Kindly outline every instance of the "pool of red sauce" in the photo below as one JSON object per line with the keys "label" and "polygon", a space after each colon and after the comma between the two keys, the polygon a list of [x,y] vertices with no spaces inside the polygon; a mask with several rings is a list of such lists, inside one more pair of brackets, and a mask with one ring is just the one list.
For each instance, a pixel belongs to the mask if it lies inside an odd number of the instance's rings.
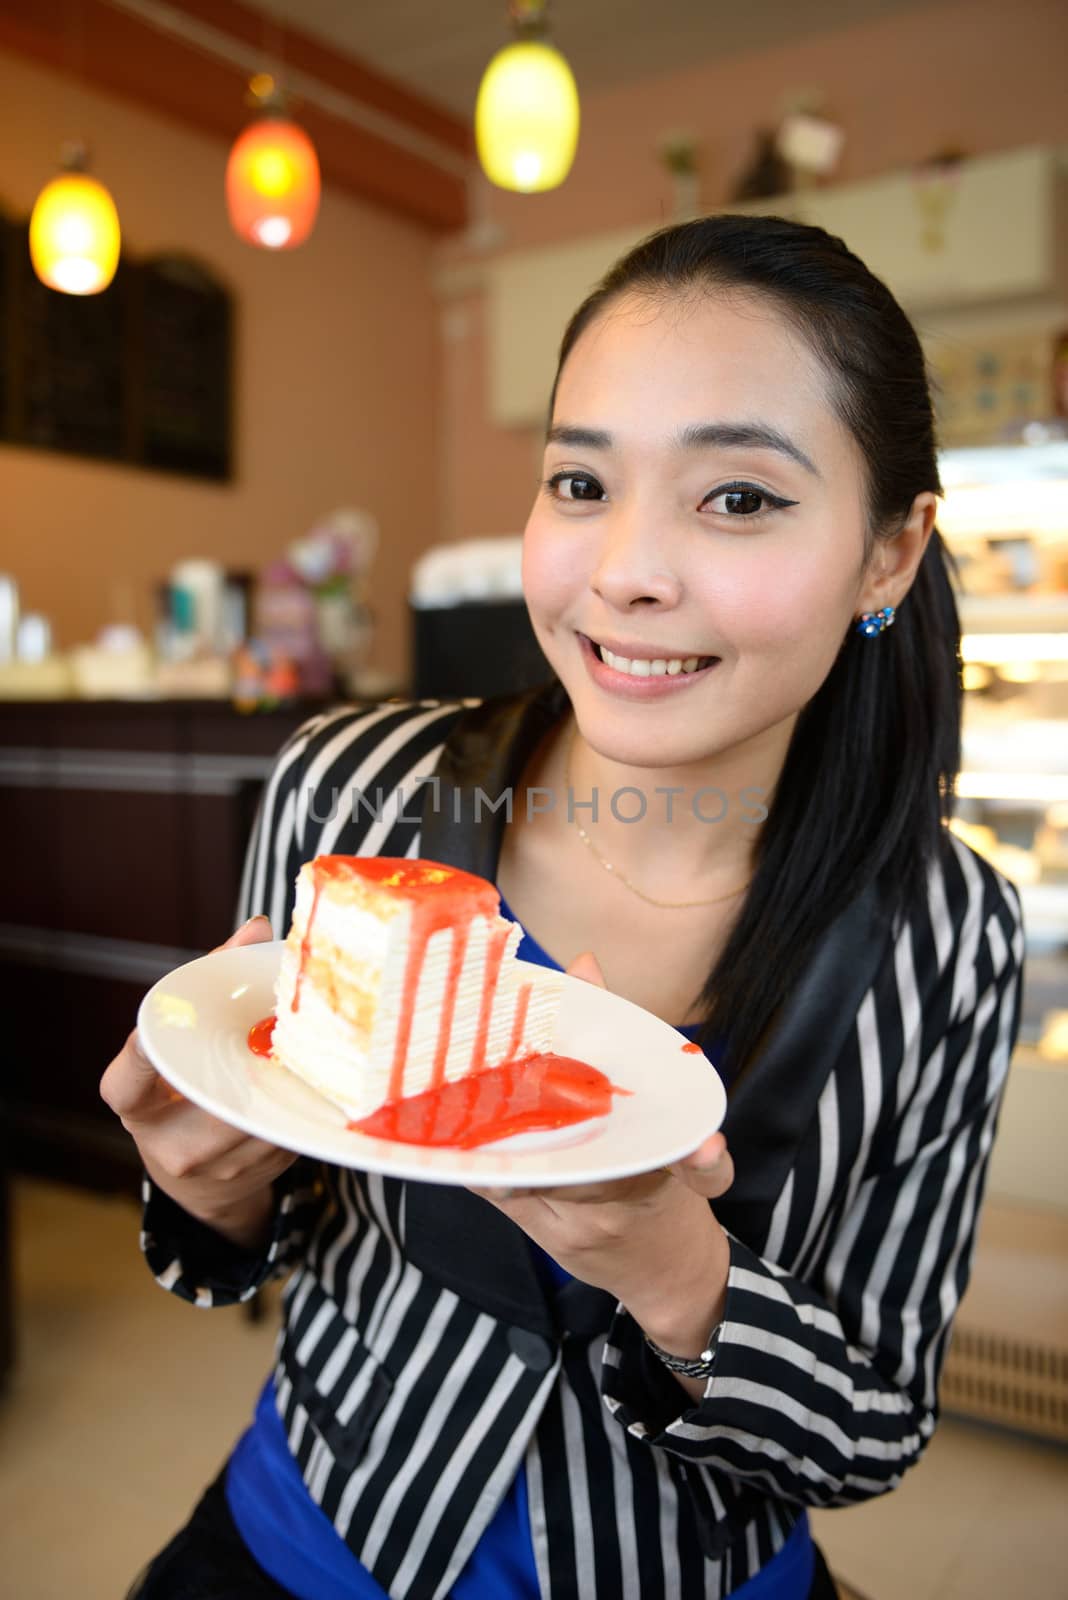
{"label": "pool of red sauce", "polygon": [[[519,1134],[560,1128],[608,1114],[613,1096],[630,1094],[586,1062],[553,1053],[531,1053],[416,1095],[387,1102],[368,1117],[349,1122],[348,1128],[371,1136],[417,1145],[466,1149]],[[269,1058],[275,1020],[273,1014],[252,1025],[247,1038],[251,1052]]]}
{"label": "pool of red sauce", "polygon": [[532,1053],[410,1097],[386,1103],[369,1116],[349,1124],[354,1130],[376,1137],[419,1145],[465,1149],[520,1134],[563,1127],[608,1114],[613,1096],[631,1093],[613,1084],[603,1073],[583,1061],[551,1053]]}

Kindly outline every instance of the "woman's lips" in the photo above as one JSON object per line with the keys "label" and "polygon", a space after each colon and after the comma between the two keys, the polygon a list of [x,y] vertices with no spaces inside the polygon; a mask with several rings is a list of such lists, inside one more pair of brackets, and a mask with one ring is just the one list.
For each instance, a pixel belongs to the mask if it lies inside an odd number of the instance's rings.
{"label": "woman's lips", "polygon": [[591,640],[578,632],[580,651],[590,676],[596,685],[618,696],[635,700],[656,699],[682,692],[688,687],[704,679],[719,665],[719,658],[715,658],[706,666],[688,673],[636,676],[612,667],[601,660]]}

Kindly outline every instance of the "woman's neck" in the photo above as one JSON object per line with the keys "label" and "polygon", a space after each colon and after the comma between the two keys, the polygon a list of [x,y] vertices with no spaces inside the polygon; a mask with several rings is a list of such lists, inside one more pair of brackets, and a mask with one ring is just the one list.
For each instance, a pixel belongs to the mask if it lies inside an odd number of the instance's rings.
{"label": "woman's neck", "polygon": [[651,893],[668,898],[691,899],[736,887],[751,877],[755,848],[783,766],[793,724],[776,727],[744,745],[694,764],[652,768],[614,761],[593,748],[581,735],[571,714],[557,728],[537,781],[552,792],[556,826],[584,829],[597,855]]}

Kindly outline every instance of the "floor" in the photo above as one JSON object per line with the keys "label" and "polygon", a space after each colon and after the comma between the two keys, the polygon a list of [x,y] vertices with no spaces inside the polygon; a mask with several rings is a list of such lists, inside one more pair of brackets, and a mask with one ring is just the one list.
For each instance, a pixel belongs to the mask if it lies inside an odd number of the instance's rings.
{"label": "floor", "polygon": [[[121,1600],[134,1571],[167,1539],[233,1443],[269,1366],[274,1340],[274,1317],[254,1326],[238,1311],[196,1312],[157,1289],[137,1254],[137,1213],[131,1203],[37,1182],[19,1182],[15,1196],[19,1361],[0,1405],[0,1540],[4,1549],[4,1592],[20,1600]],[[1068,1600],[1068,1558],[1064,1530],[1068,1499],[1068,1449],[945,1416],[924,1458],[891,1496],[846,1510],[814,1513],[814,1528],[833,1569],[869,1600],[1004,1600]]]}

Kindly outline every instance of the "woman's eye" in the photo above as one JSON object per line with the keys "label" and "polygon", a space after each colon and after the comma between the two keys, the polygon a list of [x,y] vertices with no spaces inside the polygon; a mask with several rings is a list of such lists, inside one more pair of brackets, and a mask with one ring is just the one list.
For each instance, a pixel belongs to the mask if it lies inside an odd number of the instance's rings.
{"label": "woman's eye", "polygon": [[595,502],[603,498],[604,492],[599,482],[590,475],[572,472],[554,474],[548,479],[546,487],[555,498],[576,501],[586,501]]}
{"label": "woman's eye", "polygon": [[[735,520],[753,518],[766,514],[766,509],[780,509],[798,503],[772,494],[768,491],[749,484],[734,484],[724,486],[709,494],[702,503],[702,507],[710,506]],[[715,501],[723,501],[721,508],[713,506]]]}

